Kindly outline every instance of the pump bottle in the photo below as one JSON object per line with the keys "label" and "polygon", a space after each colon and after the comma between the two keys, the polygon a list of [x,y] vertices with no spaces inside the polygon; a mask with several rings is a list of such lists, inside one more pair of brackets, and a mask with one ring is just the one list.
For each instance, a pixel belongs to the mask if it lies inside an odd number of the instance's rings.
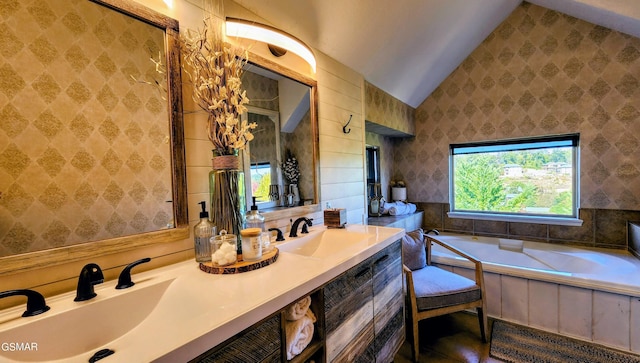
{"label": "pump bottle", "polygon": [[206,205],[205,200],[197,203],[201,205],[200,220],[194,227],[194,236],[195,258],[197,262],[206,262],[211,261],[211,256],[210,239],[215,232],[215,228],[209,220],[209,215],[206,209]]}
{"label": "pump bottle", "polygon": [[250,211],[246,214],[245,223],[246,228],[260,228],[261,231],[265,231],[265,217],[259,213],[258,208],[256,204],[256,197],[253,197],[253,204],[250,209]]}

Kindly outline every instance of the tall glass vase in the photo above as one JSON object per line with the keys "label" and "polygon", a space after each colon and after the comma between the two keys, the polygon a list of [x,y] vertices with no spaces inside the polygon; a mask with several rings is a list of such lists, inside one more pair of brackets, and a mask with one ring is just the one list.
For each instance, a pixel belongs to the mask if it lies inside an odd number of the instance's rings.
{"label": "tall glass vase", "polygon": [[213,170],[209,174],[209,188],[211,200],[211,210],[212,220],[218,231],[225,230],[230,234],[238,235],[237,242],[237,249],[239,256],[242,252],[240,242],[240,232],[243,227],[243,220],[246,209],[245,204],[245,194],[244,173],[239,169],[240,161],[238,155],[223,155],[219,156],[214,153],[212,161]]}

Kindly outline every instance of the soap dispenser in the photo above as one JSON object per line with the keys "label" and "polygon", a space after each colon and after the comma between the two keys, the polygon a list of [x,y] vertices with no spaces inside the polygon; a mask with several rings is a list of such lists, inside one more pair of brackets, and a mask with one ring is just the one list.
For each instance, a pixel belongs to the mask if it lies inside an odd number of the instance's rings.
{"label": "soap dispenser", "polygon": [[205,200],[197,203],[201,205],[200,220],[194,227],[194,236],[195,258],[197,262],[207,262],[211,261],[211,256],[210,239],[215,233],[215,227],[209,220],[209,214],[206,210],[206,205]]}
{"label": "soap dispenser", "polygon": [[246,215],[245,224],[246,222],[246,228],[258,228],[262,231],[265,231],[265,217],[259,213],[258,208],[256,204],[256,197],[253,197],[253,204],[250,209],[250,210]]}

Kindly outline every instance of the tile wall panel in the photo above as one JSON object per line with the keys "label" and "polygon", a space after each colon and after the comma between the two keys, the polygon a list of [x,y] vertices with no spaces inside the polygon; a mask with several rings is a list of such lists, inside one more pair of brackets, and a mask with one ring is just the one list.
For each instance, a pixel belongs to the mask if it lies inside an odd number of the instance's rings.
{"label": "tile wall panel", "polygon": [[592,296],[593,292],[590,290],[567,286],[560,285],[559,290],[559,333],[565,335],[577,337],[588,341],[592,341],[592,317],[593,311]]}
{"label": "tile wall panel", "polygon": [[593,291],[593,337],[594,341],[602,342],[608,345],[625,350],[629,350],[630,344],[629,334],[630,330],[630,297],[621,295],[598,291]]}
{"label": "tile wall panel", "polygon": [[501,280],[502,311],[501,316],[503,319],[526,325],[528,324],[529,320],[528,314],[529,310],[528,307],[529,301],[528,280],[512,276],[502,275]]}
{"label": "tile wall panel", "polygon": [[558,299],[559,289],[557,284],[533,280],[529,280],[529,325],[535,327],[549,331],[557,332],[558,328]]}
{"label": "tile wall panel", "polygon": [[448,218],[446,214],[449,209],[448,203],[417,203],[418,208],[425,211],[423,222],[423,228],[428,229],[435,228],[441,231],[496,237],[500,237],[561,244],[568,244],[580,246],[619,249],[633,249],[632,244],[628,244],[629,231],[627,227],[628,222],[640,221],[640,211],[632,210],[598,209],[580,208],[579,215],[583,222],[582,226],[564,226],[510,222],[501,222],[465,219],[456,219]]}
{"label": "tile wall panel", "polygon": [[502,307],[502,299],[501,276],[498,274],[484,272],[485,290],[486,297],[487,301],[487,314],[493,317],[497,318],[501,317]]}
{"label": "tile wall panel", "polygon": [[640,299],[636,298],[631,298],[631,307],[630,331],[630,348],[632,352],[640,353]]}

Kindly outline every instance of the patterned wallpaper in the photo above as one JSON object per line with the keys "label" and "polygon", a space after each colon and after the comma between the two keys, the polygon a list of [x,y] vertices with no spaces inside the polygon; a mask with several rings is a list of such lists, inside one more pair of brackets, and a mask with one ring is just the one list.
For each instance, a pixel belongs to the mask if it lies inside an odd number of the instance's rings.
{"label": "patterned wallpaper", "polygon": [[22,1],[0,2],[0,177],[0,256],[75,244],[164,228],[172,220],[171,183],[167,108],[158,89],[132,80],[156,76],[154,65],[148,59],[157,56],[164,43],[164,32],[87,1]]}
{"label": "patterned wallpaper", "polygon": [[273,140],[275,140],[275,124],[268,116],[250,113],[248,116],[249,123],[254,122],[258,125],[253,131],[255,138],[249,143],[251,155],[251,163],[276,162],[276,149],[274,146]]}
{"label": "patterned wallpaper", "polygon": [[281,137],[282,149],[282,157],[285,158],[286,154],[285,150],[289,148],[298,161],[301,176],[298,183],[301,199],[312,199],[314,194],[313,165],[313,151],[310,146],[311,130],[311,123],[310,112],[307,112],[303,117],[296,128],[292,133],[282,133]]}
{"label": "patterned wallpaper", "polygon": [[414,115],[414,109],[410,106],[397,99],[380,89],[365,81],[365,115],[367,131],[394,137],[404,137],[414,135],[415,130]]}
{"label": "patterned wallpaper", "polygon": [[253,73],[250,70],[243,73],[242,79],[243,85],[247,92],[247,96],[249,97],[249,105],[261,108],[275,111],[279,111],[278,94],[278,82],[270,78]]}
{"label": "patterned wallpaper", "polygon": [[524,2],[416,109],[416,138],[401,141],[395,154],[396,174],[409,182],[409,200],[421,202],[448,202],[448,147],[449,143],[580,132],[580,159],[581,207],[640,210],[640,114],[640,39]]}

